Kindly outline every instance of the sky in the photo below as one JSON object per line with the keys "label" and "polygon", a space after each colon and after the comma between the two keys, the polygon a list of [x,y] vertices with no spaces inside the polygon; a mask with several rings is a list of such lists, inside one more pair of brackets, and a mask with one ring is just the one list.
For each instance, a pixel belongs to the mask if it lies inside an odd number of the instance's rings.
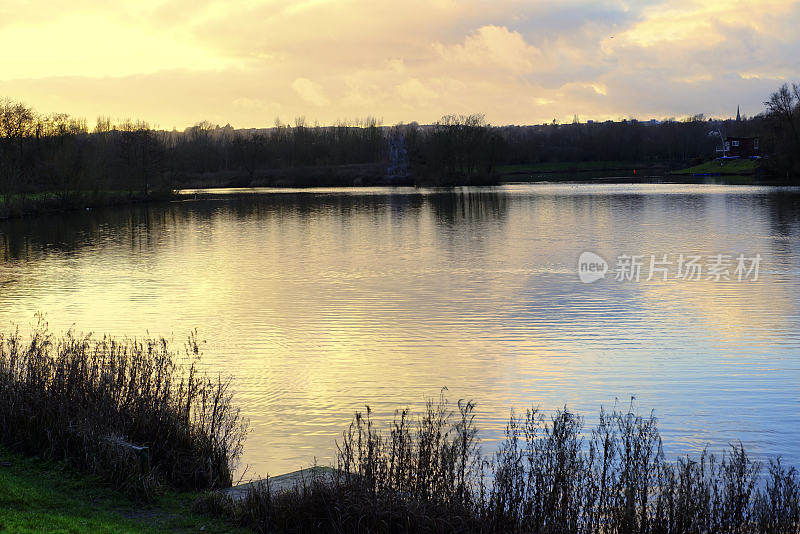
{"label": "sky", "polygon": [[97,116],[142,119],[163,129],[184,128],[203,120],[240,127],[267,127],[303,116],[309,125],[374,116],[385,124],[416,121],[429,124],[445,114],[483,113],[491,124],[533,124],[553,121],[591,120],[682,117],[699,113],[721,118],[735,115],[738,104],[745,115],[759,114],[768,95],[784,83],[800,80],[800,0],[656,0],[464,1],[436,0],[310,0],[294,2],[279,0],[2,0],[0,12],[0,96],[20,100],[42,112],[64,112],[88,119],[91,126]]}

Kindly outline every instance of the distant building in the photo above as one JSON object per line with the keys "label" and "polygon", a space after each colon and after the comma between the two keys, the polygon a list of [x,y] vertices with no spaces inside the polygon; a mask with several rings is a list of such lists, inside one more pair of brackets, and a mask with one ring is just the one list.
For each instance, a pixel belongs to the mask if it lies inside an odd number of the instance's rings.
{"label": "distant building", "polygon": [[726,137],[724,141],[724,156],[729,157],[753,157],[759,155],[759,137]]}

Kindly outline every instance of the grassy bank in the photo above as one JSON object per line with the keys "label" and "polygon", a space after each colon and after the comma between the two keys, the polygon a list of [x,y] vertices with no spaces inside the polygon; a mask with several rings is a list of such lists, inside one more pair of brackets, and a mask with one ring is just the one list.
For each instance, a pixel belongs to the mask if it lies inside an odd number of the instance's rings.
{"label": "grassy bank", "polygon": [[531,164],[519,164],[498,166],[498,171],[506,173],[519,172],[540,172],[544,173],[553,172],[577,172],[607,170],[630,169],[644,166],[647,164],[615,161],[584,161],[582,162],[546,162]]}
{"label": "grassy bank", "polygon": [[750,175],[757,174],[762,163],[758,160],[742,159],[737,160],[715,160],[707,162],[694,166],[674,171],[670,174],[679,175]]}
{"label": "grassy bank", "polygon": [[267,170],[263,169],[249,173],[238,171],[223,171],[187,174],[176,177],[175,184],[182,189],[245,187],[340,187],[402,185],[413,185],[413,180],[407,178],[401,179],[393,179],[385,176],[385,165],[375,164],[353,164],[349,165],[321,165]]}
{"label": "grassy bank", "polygon": [[41,192],[26,194],[20,194],[0,195],[0,219],[59,212],[137,203],[168,200],[175,198],[175,194],[171,191],[141,192],[117,191],[72,191],[67,193],[59,192]]}
{"label": "grassy bank", "polygon": [[191,512],[192,503],[197,499],[197,494],[168,491],[150,503],[144,504],[112,489],[98,479],[81,474],[66,464],[21,456],[0,447],[0,532],[31,533],[81,533],[85,532],[112,533],[193,532],[243,532],[230,522]]}
{"label": "grassy bank", "polygon": [[446,187],[479,185],[497,185],[498,177],[495,173],[489,174],[474,172],[468,174],[464,173],[426,172],[411,176],[386,176],[386,165],[374,164],[322,166],[283,169],[263,170],[249,174],[230,172],[205,173],[179,177],[175,180],[181,189],[259,187],[289,187],[293,188],[393,186]]}
{"label": "grassy bank", "polygon": [[549,162],[533,164],[504,165],[498,167],[497,171],[502,182],[549,181],[586,180],[604,178],[632,178],[652,176],[662,176],[666,174],[669,167],[665,165],[646,163],[610,161],[586,161],[582,162]]}

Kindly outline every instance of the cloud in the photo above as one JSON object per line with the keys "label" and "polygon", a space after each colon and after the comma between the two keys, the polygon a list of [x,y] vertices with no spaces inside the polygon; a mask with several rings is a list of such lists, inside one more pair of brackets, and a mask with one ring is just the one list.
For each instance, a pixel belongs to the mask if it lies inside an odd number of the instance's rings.
{"label": "cloud", "polygon": [[429,101],[435,99],[439,93],[427,87],[418,78],[410,78],[397,86],[397,91],[400,98],[406,101]]}
{"label": "cloud", "polygon": [[437,42],[434,47],[444,60],[484,68],[498,67],[512,74],[523,74],[531,71],[537,59],[541,59],[541,54],[538,49],[527,44],[520,33],[501,26],[488,25],[481,27],[473,33],[466,37],[463,43],[450,46],[446,46]]}
{"label": "cloud", "polygon": [[326,106],[330,105],[330,100],[325,94],[323,89],[317,84],[306,78],[296,78],[292,84],[292,89],[306,102],[315,106]]}
{"label": "cloud", "polygon": [[570,119],[577,112],[582,118],[659,117],[703,112],[710,115],[731,115],[739,103],[748,114],[757,113],[769,92],[783,82],[800,78],[800,38],[795,27],[800,17],[799,0],[563,0],[559,2],[475,1],[311,0],[298,4],[289,0],[120,0],[112,9],[98,0],[9,0],[0,6],[0,48],[9,52],[0,57],[0,95],[21,99],[45,111],[64,111],[91,118],[99,114],[140,117],[167,126],[183,127],[203,119],[245,127],[271,124],[278,111],[286,118],[303,115],[326,124],[347,117],[382,116],[385,122],[433,121],[447,113],[483,112],[492,123],[530,123]]}

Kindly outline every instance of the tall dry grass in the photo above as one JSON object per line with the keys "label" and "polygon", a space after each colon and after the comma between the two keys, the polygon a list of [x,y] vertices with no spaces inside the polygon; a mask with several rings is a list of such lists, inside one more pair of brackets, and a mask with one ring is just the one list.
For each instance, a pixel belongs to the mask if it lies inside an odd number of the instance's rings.
{"label": "tall dry grass", "polygon": [[0,442],[22,452],[70,462],[84,470],[97,475],[119,487],[146,496],[163,483],[179,489],[217,488],[231,485],[235,463],[241,455],[247,424],[233,404],[230,381],[210,376],[198,372],[199,347],[195,335],[190,336],[182,353],[172,351],[165,339],[118,339],[76,335],[70,332],[59,338],[53,336],[41,319],[28,338],[23,338],[18,331],[0,335]]}
{"label": "tall dry grass", "polygon": [[679,534],[690,533],[797,533],[800,526],[800,482],[796,470],[774,459],[766,467],[751,458],[739,443],[721,456],[704,453],[696,458],[683,457],[670,461],[664,455],[655,417],[644,417],[631,410],[601,411],[597,426],[587,429],[581,417],[565,408],[549,416],[535,410],[510,418],[505,438],[494,455],[481,454],[472,403],[462,401],[452,407],[443,396],[438,402],[429,402],[423,413],[415,417],[406,410],[398,412],[390,428],[383,432],[376,429],[369,410],[357,414],[340,439],[337,469],[333,474],[313,476],[295,491],[272,492],[268,484],[257,485],[241,503],[214,501],[214,507],[261,532],[399,532]]}

